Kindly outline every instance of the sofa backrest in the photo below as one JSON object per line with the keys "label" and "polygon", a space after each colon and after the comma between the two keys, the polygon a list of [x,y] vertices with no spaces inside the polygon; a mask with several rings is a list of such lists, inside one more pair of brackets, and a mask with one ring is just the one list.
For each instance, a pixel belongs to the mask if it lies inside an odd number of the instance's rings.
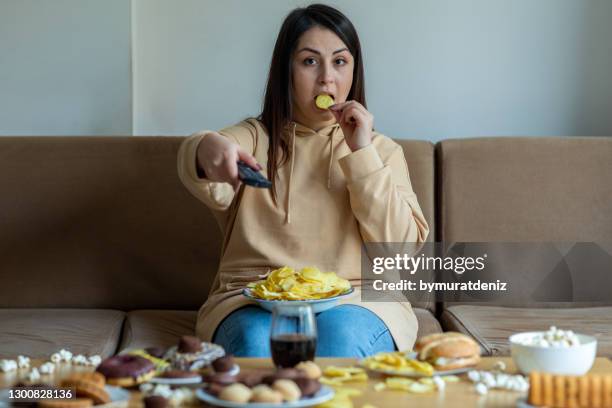
{"label": "sofa backrest", "polygon": [[0,137],[0,212],[1,216],[0,241],[0,307],[55,307],[108,308],[126,310],[141,308],[197,309],[206,297],[218,265],[221,238],[218,226],[212,217],[188,192],[177,177],[176,154],[182,137],[131,137]]}
{"label": "sofa backrest", "polygon": [[[498,137],[489,138],[446,140],[436,145],[436,157],[438,189],[438,239],[447,242],[598,242],[608,246],[612,241],[612,145],[612,138],[582,137]],[[591,271],[584,270],[585,277]],[[598,282],[592,282],[595,288]]]}
{"label": "sofa backrest", "polygon": [[[0,307],[35,308],[55,308],[170,309],[196,310],[205,300],[218,267],[222,234],[210,211],[184,188],[177,175],[176,164],[178,147],[185,137],[128,137],[0,137],[0,302]],[[410,168],[413,187],[432,230],[429,240],[434,241],[434,176],[433,145],[427,141],[398,141],[403,147]],[[418,306],[433,306],[432,302]]]}

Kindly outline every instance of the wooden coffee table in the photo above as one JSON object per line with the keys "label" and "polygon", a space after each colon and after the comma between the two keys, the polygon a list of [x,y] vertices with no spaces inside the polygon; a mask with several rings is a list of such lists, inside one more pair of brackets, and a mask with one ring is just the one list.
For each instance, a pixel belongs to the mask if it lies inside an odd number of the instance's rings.
{"label": "wooden coffee table", "polygon": [[[403,391],[384,390],[379,392],[374,390],[374,385],[385,378],[371,373],[370,378],[367,382],[345,384],[345,387],[360,390],[363,395],[352,398],[353,405],[358,408],[367,403],[380,408],[387,407],[516,407],[516,402],[521,393],[502,390],[489,390],[488,394],[484,396],[477,394],[472,383],[467,380],[465,375],[460,375],[461,381],[454,383],[447,383],[444,391],[423,395],[413,394]],[[237,358],[237,362],[243,370],[271,370],[273,366],[270,359]],[[516,370],[511,358],[484,357],[476,369],[490,370],[497,361],[502,361],[506,364],[508,373],[515,373]],[[93,368],[65,365],[61,365],[54,375],[49,378],[51,382],[56,381],[74,371],[91,371]],[[319,358],[315,361],[322,367],[330,365],[341,366],[350,366],[356,363],[356,359],[340,358]],[[20,372],[0,373],[0,388],[9,387],[18,382],[27,370]],[[139,408],[143,406],[141,394],[137,391],[132,391],[130,402],[109,404],[104,407],[120,407]],[[612,373],[612,361],[607,358],[598,357],[590,373]],[[44,362],[41,360],[34,360],[31,366],[38,366]]]}

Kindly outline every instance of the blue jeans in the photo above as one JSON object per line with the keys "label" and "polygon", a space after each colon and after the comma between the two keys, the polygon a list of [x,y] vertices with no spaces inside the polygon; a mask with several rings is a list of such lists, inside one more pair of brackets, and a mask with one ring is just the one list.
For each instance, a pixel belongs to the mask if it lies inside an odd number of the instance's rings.
{"label": "blue jeans", "polygon": [[[366,308],[354,305],[340,305],[316,315],[316,321],[318,337],[317,342],[316,357],[363,357],[384,351],[394,351],[396,348],[389,330],[381,319]],[[213,338],[214,342],[224,347],[227,352],[239,357],[271,357],[269,339],[271,321],[271,313],[257,306],[246,306],[233,312],[224,319],[218,327]]]}

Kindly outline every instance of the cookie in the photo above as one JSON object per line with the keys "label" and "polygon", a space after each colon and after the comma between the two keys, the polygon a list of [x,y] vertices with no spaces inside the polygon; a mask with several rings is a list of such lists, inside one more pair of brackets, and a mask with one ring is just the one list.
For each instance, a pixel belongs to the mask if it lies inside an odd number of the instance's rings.
{"label": "cookie", "polygon": [[73,398],[75,399],[53,400],[49,399],[41,400],[37,403],[39,408],[85,408],[94,406],[93,400],[86,398]]}
{"label": "cookie", "polygon": [[62,388],[75,388],[75,393],[77,397],[92,399],[95,405],[107,403],[111,401],[109,394],[105,391],[103,387],[99,387],[94,383],[90,381],[78,379],[66,379],[61,382]]}

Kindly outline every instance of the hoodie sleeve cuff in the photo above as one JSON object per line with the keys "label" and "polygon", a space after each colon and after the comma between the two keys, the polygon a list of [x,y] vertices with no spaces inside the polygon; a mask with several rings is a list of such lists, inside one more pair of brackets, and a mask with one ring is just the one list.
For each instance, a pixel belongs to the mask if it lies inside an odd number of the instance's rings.
{"label": "hoodie sleeve cuff", "polygon": [[339,159],[339,163],[348,181],[354,181],[367,176],[383,168],[384,164],[381,159],[376,149],[373,144],[367,146],[349,154]]}

